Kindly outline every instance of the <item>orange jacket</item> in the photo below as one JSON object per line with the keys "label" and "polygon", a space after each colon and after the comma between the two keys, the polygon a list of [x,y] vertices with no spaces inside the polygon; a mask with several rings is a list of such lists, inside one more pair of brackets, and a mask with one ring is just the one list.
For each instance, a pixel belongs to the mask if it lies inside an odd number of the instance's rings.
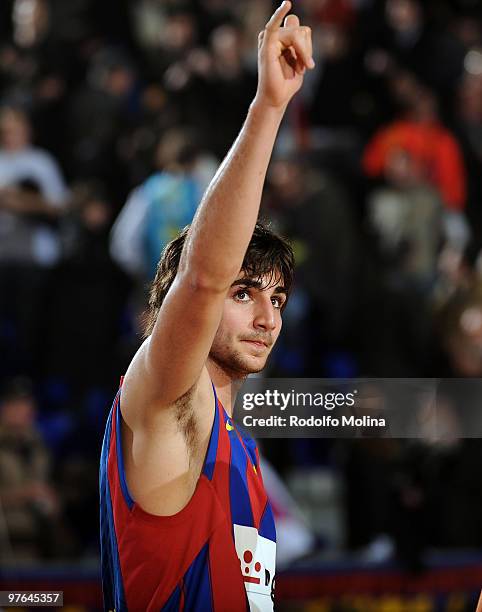
{"label": "orange jacket", "polygon": [[460,211],[464,209],[466,198],[466,176],[464,163],[461,150],[454,136],[439,123],[424,123],[407,120],[400,120],[392,123],[378,131],[368,144],[364,152],[362,162],[363,168],[367,175],[374,177],[379,176],[383,173],[388,155],[394,148],[406,150],[416,160],[420,163],[426,174],[427,180],[438,190],[445,205],[451,210]]}

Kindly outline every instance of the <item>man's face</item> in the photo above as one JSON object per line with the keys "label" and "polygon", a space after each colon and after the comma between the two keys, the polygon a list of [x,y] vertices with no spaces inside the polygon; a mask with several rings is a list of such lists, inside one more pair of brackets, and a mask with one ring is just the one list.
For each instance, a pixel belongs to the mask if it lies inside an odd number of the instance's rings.
{"label": "man's face", "polygon": [[35,406],[32,398],[28,397],[6,400],[0,407],[0,423],[3,427],[11,432],[22,433],[28,432],[34,427],[35,421]]}
{"label": "man's face", "polygon": [[0,116],[0,141],[2,147],[10,151],[14,151],[23,149],[29,144],[30,134],[28,120],[22,113],[14,110],[4,110]]}
{"label": "man's face", "polygon": [[215,336],[209,357],[224,370],[229,372],[233,377],[243,377],[249,374],[261,371],[264,367],[271,350],[279,335],[282,323],[281,314],[281,309],[286,300],[286,292],[281,281],[273,286],[267,286],[269,278],[262,278],[260,282],[240,275],[230,288],[225,300],[222,319]]}

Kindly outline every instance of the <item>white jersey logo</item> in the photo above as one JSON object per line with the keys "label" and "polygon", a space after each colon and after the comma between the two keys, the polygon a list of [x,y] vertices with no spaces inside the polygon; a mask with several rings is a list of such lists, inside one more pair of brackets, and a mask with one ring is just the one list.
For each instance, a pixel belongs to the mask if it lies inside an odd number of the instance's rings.
{"label": "white jersey logo", "polygon": [[241,572],[243,577],[251,612],[273,612],[273,599],[276,551],[276,543],[259,535],[256,528],[234,524],[234,535],[236,552],[240,561]]}

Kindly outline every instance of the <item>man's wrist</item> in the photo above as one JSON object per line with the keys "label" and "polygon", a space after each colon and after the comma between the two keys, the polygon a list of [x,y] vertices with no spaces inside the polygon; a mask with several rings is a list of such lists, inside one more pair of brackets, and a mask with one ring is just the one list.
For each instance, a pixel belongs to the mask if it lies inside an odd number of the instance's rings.
{"label": "man's wrist", "polygon": [[253,100],[250,106],[249,110],[250,114],[261,115],[265,120],[269,120],[271,118],[276,121],[281,121],[285,113],[287,106],[287,104],[280,106],[274,106],[268,103],[268,102],[257,96]]}

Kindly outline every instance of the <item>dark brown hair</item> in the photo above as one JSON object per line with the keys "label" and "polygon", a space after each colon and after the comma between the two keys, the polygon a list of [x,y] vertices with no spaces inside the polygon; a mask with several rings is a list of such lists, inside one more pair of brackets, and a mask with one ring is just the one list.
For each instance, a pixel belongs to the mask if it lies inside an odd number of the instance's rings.
{"label": "dark brown hair", "polygon": [[[259,280],[265,276],[268,280],[263,280],[265,289],[282,281],[288,297],[293,280],[294,258],[292,248],[286,240],[273,232],[265,223],[257,222],[242,265],[241,270],[250,279]],[[182,251],[190,226],[186,226],[177,237],[167,244],[158,263],[155,277],[151,285],[149,299],[149,310],[146,316],[144,334],[145,338],[152,332],[159,310],[167,293],[173,282],[177,272]]]}

